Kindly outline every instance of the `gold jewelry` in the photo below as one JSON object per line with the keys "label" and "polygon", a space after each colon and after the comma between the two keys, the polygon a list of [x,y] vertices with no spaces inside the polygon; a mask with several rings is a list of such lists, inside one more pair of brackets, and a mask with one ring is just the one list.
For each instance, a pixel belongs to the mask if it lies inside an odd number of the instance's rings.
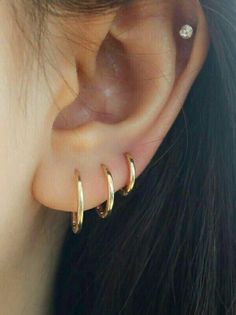
{"label": "gold jewelry", "polygon": [[109,214],[110,216],[114,203],[114,185],[112,176],[110,172],[107,167],[103,164],[101,166],[107,179],[108,197],[108,198],[105,205],[102,204],[96,207],[96,210],[98,214],[101,218],[106,218]]}
{"label": "gold jewelry", "polygon": [[77,183],[77,207],[76,205],[77,209],[76,212],[72,212],[72,230],[74,234],[77,234],[81,230],[83,222],[84,210],[84,196],[81,178],[80,179],[80,174],[78,170],[75,170],[75,174]]}
{"label": "gold jewelry", "polygon": [[129,181],[128,185],[119,191],[123,196],[127,196],[130,193],[134,186],[136,178],[136,171],[135,164],[133,159],[129,153],[126,153],[124,154],[127,159],[129,167]]}

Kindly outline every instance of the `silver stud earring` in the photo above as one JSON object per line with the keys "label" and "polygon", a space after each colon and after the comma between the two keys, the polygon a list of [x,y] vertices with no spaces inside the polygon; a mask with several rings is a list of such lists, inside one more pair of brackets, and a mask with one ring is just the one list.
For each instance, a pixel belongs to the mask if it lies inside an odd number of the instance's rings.
{"label": "silver stud earring", "polygon": [[180,38],[181,36],[184,39],[190,39],[192,37],[193,33],[193,27],[191,25],[185,24],[187,25],[183,25],[179,31]]}

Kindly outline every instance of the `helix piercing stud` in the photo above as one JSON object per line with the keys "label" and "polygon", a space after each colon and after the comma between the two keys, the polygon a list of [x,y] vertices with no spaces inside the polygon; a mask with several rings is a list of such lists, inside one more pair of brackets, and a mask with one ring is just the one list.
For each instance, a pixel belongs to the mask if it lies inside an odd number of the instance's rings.
{"label": "helix piercing stud", "polygon": [[114,185],[112,175],[108,169],[104,164],[101,164],[101,166],[105,175],[107,180],[108,198],[105,205],[102,204],[96,207],[97,214],[102,218],[104,219],[105,218],[109,215],[111,214],[114,203],[114,193],[115,195],[114,189]]}
{"label": "helix piercing stud", "polygon": [[133,189],[135,183],[136,177],[136,170],[134,160],[130,154],[129,153],[125,153],[124,155],[126,158],[128,163],[129,169],[129,181],[127,186],[123,188],[119,191],[123,196],[127,196]]}
{"label": "helix piercing stud", "polygon": [[72,225],[72,230],[74,234],[78,234],[82,228],[84,213],[84,196],[81,178],[78,170],[75,170],[76,181],[77,195],[77,199],[76,206],[77,208],[75,212],[72,212],[72,219],[71,217]]}
{"label": "helix piercing stud", "polygon": [[193,35],[193,27],[190,25],[186,24],[184,25],[180,28],[179,33],[180,37],[184,39],[190,39]]}

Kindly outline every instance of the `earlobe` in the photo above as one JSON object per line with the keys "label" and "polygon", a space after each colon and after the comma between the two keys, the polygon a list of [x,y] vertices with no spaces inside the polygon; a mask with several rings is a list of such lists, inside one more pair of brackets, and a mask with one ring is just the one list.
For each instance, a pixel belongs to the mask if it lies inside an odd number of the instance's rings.
{"label": "earlobe", "polygon": [[[196,16],[197,24],[192,37],[187,41],[179,36],[180,27],[188,20],[184,15],[177,24],[174,12],[176,8],[171,3],[157,5],[155,0],[152,5],[142,6],[134,5],[121,9],[104,24],[100,21],[100,30],[90,29],[89,36],[96,35],[98,49],[89,52],[89,58],[85,58],[84,46],[79,48],[75,55],[77,59],[78,71],[79,94],[72,103],[65,106],[55,118],[50,140],[50,145],[44,155],[36,172],[33,184],[33,193],[36,200],[50,208],[68,211],[76,210],[76,192],[73,178],[75,169],[78,169],[83,179],[84,203],[85,209],[90,209],[96,207],[107,199],[107,185],[101,165],[106,165],[111,173],[114,181],[114,191],[120,190],[126,186],[130,175],[130,171],[124,153],[129,152],[135,162],[136,176],[139,176],[152,158],[175,119],[195,78],[200,70],[206,56],[208,42],[207,29],[204,17],[199,4],[192,12]],[[182,60],[182,51],[186,52]]]}

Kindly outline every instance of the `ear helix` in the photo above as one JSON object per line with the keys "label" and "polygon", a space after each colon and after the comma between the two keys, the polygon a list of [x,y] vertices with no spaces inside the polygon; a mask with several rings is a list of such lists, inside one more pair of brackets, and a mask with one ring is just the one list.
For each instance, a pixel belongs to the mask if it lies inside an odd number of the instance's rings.
{"label": "ear helix", "polygon": [[[84,212],[84,195],[82,183],[79,171],[75,170],[77,197],[76,207],[76,211],[72,212],[71,216],[72,226],[72,230],[74,234],[78,234],[81,231],[83,222]],[[96,211],[99,216],[104,219],[108,217],[111,214],[114,203],[114,198],[115,194],[114,187],[114,183],[112,175],[107,166],[103,164],[101,164],[102,169],[107,181],[107,185],[108,197],[107,201],[103,204],[97,206]],[[134,160],[128,152],[124,154],[127,160],[129,168],[129,181],[126,187],[122,188],[119,192],[124,196],[126,196],[133,190],[136,178],[136,173]]]}

